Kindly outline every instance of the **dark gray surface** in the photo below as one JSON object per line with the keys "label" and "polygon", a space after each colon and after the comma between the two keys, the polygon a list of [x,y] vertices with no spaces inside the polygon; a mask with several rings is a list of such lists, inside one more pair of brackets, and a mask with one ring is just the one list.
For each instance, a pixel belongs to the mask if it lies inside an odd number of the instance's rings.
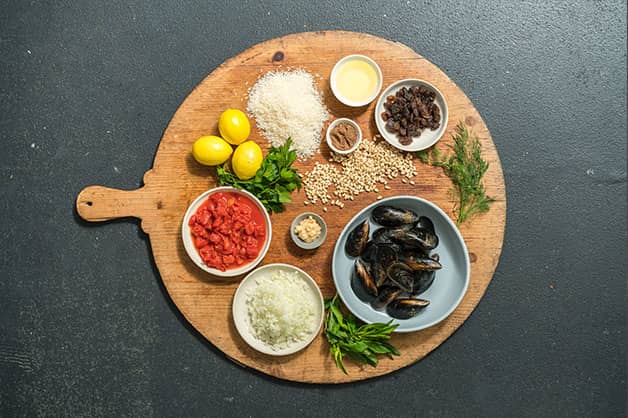
{"label": "dark gray surface", "polygon": [[[126,2],[107,2],[3,2],[0,6],[0,201],[2,249],[0,259],[0,416],[290,416],[416,415],[433,417],[620,417],[626,412],[626,9],[625,1],[527,2],[380,2],[298,2],[290,6],[263,2]],[[172,115],[189,91],[221,62],[260,41],[287,33],[323,29],[364,31],[403,42],[442,68],[471,98],[491,130],[503,164],[508,194],[507,230],[500,264],[486,295],[470,319],[445,344],[419,363],[387,376],[362,383],[332,387],[289,384],[237,367],[191,330],[170,302],[152,262],[149,243],[134,221],[91,226],[78,221],[73,212],[74,199],[82,187],[92,184],[135,189],[151,163],[162,133]]]}

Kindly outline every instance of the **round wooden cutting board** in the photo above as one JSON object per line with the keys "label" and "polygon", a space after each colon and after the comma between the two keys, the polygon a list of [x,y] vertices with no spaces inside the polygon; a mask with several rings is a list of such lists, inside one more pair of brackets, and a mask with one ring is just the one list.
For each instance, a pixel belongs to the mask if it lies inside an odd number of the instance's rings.
{"label": "round wooden cutting board", "polygon": [[[437,347],[467,319],[484,294],[497,265],[503,242],[506,206],[504,180],[498,155],[486,125],[466,95],[437,67],[404,45],[361,33],[330,31],[293,34],[261,43],[228,60],[203,80],[183,102],[166,129],[156,155],[153,168],[145,174],[143,188],[125,191],[96,186],[87,187],[79,194],[76,204],[79,215],[90,222],[130,216],[141,218],[142,229],[149,235],[156,264],[172,300],[190,323],[210,342],[236,362],[276,377],[300,382],[329,383],[349,382],[386,374],[415,362]],[[201,166],[195,162],[190,153],[193,142],[203,135],[218,134],[217,121],[222,111],[228,108],[247,109],[247,90],[267,71],[301,68],[314,74],[332,118],[349,117],[358,121],[367,138],[376,134],[373,113],[375,102],[364,108],[348,108],[337,101],[330,90],[329,76],[336,61],[347,54],[366,54],[378,63],[384,75],[384,87],[399,79],[418,78],[431,82],[444,94],[450,111],[447,131],[437,146],[441,149],[452,143],[451,136],[458,121],[463,121],[481,140],[484,157],[490,165],[484,180],[487,194],[496,199],[488,213],[477,216],[460,227],[469,250],[471,262],[471,280],[466,295],[454,313],[438,325],[419,332],[393,335],[392,342],[403,353],[394,359],[382,358],[377,367],[361,366],[346,360],[347,376],[338,370],[329,354],[327,341],[320,334],[309,347],[299,353],[279,358],[261,354],[248,347],[236,331],[231,315],[232,298],[241,278],[225,281],[210,276],[192,263],[184,249],[181,236],[181,222],[187,207],[195,197],[216,185],[215,169]],[[347,201],[343,209],[331,205],[324,214],[321,204],[304,207],[305,191],[295,192],[284,213],[272,214],[273,240],[263,264],[279,262],[292,264],[306,270],[317,282],[326,298],[335,293],[331,271],[332,250],[341,230],[354,214],[381,195],[385,197],[402,194],[416,195],[434,202],[453,218],[454,197],[451,192],[452,183],[440,169],[428,166],[415,159],[418,172],[414,185],[395,179],[390,190],[360,195],[355,201]],[[317,251],[302,251],[291,242],[289,228],[292,219],[307,208],[324,216],[328,226],[328,239]],[[294,164],[302,174],[309,171],[317,160],[323,162],[329,159],[329,150],[323,139],[320,154],[306,161],[298,161]],[[252,120],[251,138],[266,149],[267,144]]]}

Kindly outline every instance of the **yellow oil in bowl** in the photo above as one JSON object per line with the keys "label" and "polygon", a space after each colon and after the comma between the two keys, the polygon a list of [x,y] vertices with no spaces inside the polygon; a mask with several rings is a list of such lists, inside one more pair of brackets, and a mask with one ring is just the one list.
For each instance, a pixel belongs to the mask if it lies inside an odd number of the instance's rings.
{"label": "yellow oil in bowl", "polygon": [[356,56],[341,60],[335,70],[335,93],[339,100],[346,104],[353,105],[363,105],[367,104],[374,99],[381,86],[381,76],[379,70],[374,62],[370,62],[366,57]]}

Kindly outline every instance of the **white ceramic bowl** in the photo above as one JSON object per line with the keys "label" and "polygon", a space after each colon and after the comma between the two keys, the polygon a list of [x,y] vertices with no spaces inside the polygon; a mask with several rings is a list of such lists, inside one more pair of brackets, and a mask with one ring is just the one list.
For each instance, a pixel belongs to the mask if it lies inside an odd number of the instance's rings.
{"label": "white ceramic bowl", "polygon": [[[304,271],[294,266],[280,263],[275,263],[262,266],[248,274],[241,282],[235,293],[232,306],[232,313],[235,326],[238,332],[247,344],[256,350],[265,354],[276,356],[281,356],[295,353],[303,349],[311,343],[318,334],[322,325],[324,316],[324,299],[318,286],[311,276]],[[275,270],[284,270],[288,272],[297,272],[311,291],[315,304],[315,326],[312,332],[305,340],[280,350],[274,350],[267,344],[259,339],[252,333],[249,319],[247,303],[248,293],[254,289],[257,285],[256,280],[263,276],[272,274]]]}
{"label": "white ceramic bowl", "polygon": [[[393,146],[401,150],[409,152],[414,152],[429,148],[437,142],[446,131],[448,120],[448,111],[447,104],[443,95],[438,89],[427,81],[416,79],[403,79],[395,82],[386,88],[381,95],[375,107],[374,115],[377,128],[384,139]],[[441,112],[441,119],[439,128],[436,130],[424,129],[419,137],[413,137],[413,142],[409,145],[401,145],[396,134],[389,132],[385,127],[386,122],[382,119],[381,114],[385,111],[384,104],[388,96],[393,95],[403,87],[409,88],[415,86],[425,86],[436,93],[435,102],[439,107]]]}
{"label": "white ceramic bowl", "polygon": [[[183,219],[182,230],[182,237],[185,249],[188,255],[197,266],[203,270],[215,276],[224,277],[233,277],[244,274],[258,265],[265,256],[269,248],[272,237],[272,227],[269,214],[260,201],[252,194],[246,191],[227,186],[212,189],[205,192],[199,196],[191,203],[186,212]],[[266,231],[266,235],[264,244],[257,258],[252,261],[237,268],[222,271],[208,266],[204,263],[199,254],[192,239],[191,230],[188,224],[191,217],[207,199],[210,195],[217,192],[230,192],[245,196],[249,199],[260,209],[264,216]]]}
{"label": "white ceramic bowl", "polygon": [[[349,55],[342,58],[336,63],[331,72],[330,81],[331,89],[335,97],[342,103],[348,106],[355,107],[359,107],[367,105],[373,101],[376,98],[382,87],[383,79],[382,73],[380,68],[374,60],[366,56],[357,54]],[[342,96],[339,92],[337,86],[337,74],[341,65],[351,59],[358,59],[366,62],[374,68],[378,78],[377,83],[377,87],[371,96],[367,99],[361,102],[353,101]]]}
{"label": "white ceramic bowl", "polygon": [[[355,151],[359,147],[362,140],[362,132],[360,126],[356,122],[351,119],[347,118],[338,118],[331,123],[328,128],[326,132],[326,141],[330,149],[336,153],[340,154],[345,155],[349,154]],[[332,141],[330,135],[332,129],[339,124],[344,122],[348,123],[356,129],[357,133],[357,138],[356,142],[350,149],[346,150],[340,150],[333,146]]]}

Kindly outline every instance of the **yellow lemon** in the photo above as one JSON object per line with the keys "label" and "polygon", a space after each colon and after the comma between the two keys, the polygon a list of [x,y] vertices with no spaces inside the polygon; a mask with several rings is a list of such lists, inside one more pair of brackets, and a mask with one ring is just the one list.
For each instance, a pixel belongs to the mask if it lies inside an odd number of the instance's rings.
{"label": "yellow lemon", "polygon": [[263,157],[261,148],[253,141],[248,141],[239,145],[234,152],[231,164],[233,170],[238,177],[243,180],[249,179],[253,177],[262,164]]}
{"label": "yellow lemon", "polygon": [[242,111],[235,109],[226,109],[220,116],[218,126],[221,135],[225,140],[231,144],[236,145],[243,143],[249,136],[250,132],[250,124],[248,118]]}
{"label": "yellow lemon", "polygon": [[231,146],[226,141],[219,137],[215,136],[203,136],[195,142],[192,149],[192,153],[196,161],[201,164],[209,166],[215,166],[224,163],[229,158],[233,151]]}

